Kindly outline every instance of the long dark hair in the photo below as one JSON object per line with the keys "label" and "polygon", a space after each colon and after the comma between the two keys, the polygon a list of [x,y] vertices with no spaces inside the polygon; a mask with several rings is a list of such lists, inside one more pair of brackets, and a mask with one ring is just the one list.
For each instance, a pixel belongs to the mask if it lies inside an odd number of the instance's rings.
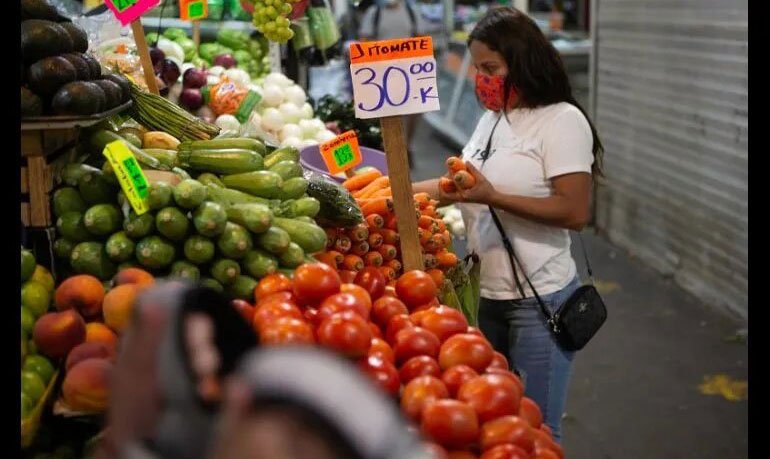
{"label": "long dark hair", "polygon": [[574,98],[569,80],[559,53],[545,36],[533,20],[525,14],[512,7],[494,7],[477,24],[469,36],[468,45],[477,40],[483,43],[490,49],[501,54],[508,68],[504,91],[504,100],[508,100],[508,96],[514,87],[518,93],[520,106],[530,108],[565,102],[574,105],[586,117],[592,133],[593,141],[592,151],[595,159],[592,169],[595,175],[602,175],[602,160],[604,149],[596,129],[583,108]]}

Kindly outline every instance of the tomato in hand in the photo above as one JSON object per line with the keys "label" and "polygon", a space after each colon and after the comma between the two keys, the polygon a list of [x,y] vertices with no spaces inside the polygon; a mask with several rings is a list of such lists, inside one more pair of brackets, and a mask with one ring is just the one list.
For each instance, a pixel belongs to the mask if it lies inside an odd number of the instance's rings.
{"label": "tomato in hand", "polygon": [[451,396],[456,397],[460,387],[466,382],[478,376],[478,373],[467,365],[456,365],[445,370],[441,376],[442,381],[446,384]]}
{"label": "tomato in hand", "polygon": [[436,359],[423,355],[410,358],[403,364],[399,370],[399,377],[402,384],[406,384],[413,379],[420,376],[428,375],[437,377],[441,377],[441,371]]}
{"label": "tomato in hand", "polygon": [[367,266],[358,272],[353,282],[358,285],[367,290],[372,300],[376,300],[384,294],[387,280],[383,274],[375,267],[371,266]]}
{"label": "tomato in hand", "polygon": [[274,321],[267,323],[261,327],[259,333],[260,343],[264,345],[289,345],[294,344],[311,345],[315,343],[313,331],[309,324],[301,320],[289,317],[281,317]]}
{"label": "tomato in hand", "polygon": [[470,445],[477,439],[479,432],[479,425],[475,411],[466,403],[450,399],[441,399],[427,404],[422,411],[421,424],[422,432],[427,436],[443,446],[451,448],[460,448]]}
{"label": "tomato in hand", "polygon": [[357,297],[366,310],[362,316],[368,319],[370,315],[372,307],[372,300],[367,290],[362,287],[352,283],[343,283],[340,288],[340,293],[348,293]]}
{"label": "tomato in hand", "polygon": [[540,409],[536,403],[530,398],[523,396],[520,401],[519,416],[527,421],[532,428],[539,429],[542,424],[543,417]]}
{"label": "tomato in hand", "polygon": [[441,305],[434,309],[430,309],[421,317],[418,325],[434,333],[442,343],[452,335],[464,333],[468,327],[467,321],[463,313],[458,310],[448,306]]}
{"label": "tomato in hand", "polygon": [[442,369],[446,369],[452,366],[463,364],[469,366],[479,373],[481,373],[488,367],[494,356],[494,352],[490,343],[484,338],[471,334],[464,333],[451,336],[441,345],[439,360]]}
{"label": "tomato in hand", "polygon": [[259,301],[270,294],[282,291],[292,291],[292,280],[283,274],[279,273],[275,273],[264,277],[260,280],[255,288],[254,295],[257,301]]}
{"label": "tomato in hand", "polygon": [[515,445],[511,444],[502,444],[485,451],[478,459],[531,459],[530,454],[526,451]]}
{"label": "tomato in hand", "polygon": [[360,360],[358,365],[361,370],[369,376],[372,381],[390,395],[395,396],[399,395],[400,384],[398,372],[393,364],[376,356],[369,355]]}
{"label": "tomato in hand", "polygon": [[392,346],[394,346],[397,333],[405,328],[411,328],[415,326],[409,319],[406,314],[398,314],[391,317],[388,322],[386,329],[385,336],[386,341]]}
{"label": "tomato in hand", "polygon": [[387,327],[388,322],[393,315],[402,314],[408,315],[408,310],[405,304],[395,297],[383,296],[376,300],[375,300],[372,306],[371,317],[373,321],[383,328]]}
{"label": "tomato in hand", "polygon": [[233,299],[231,303],[235,309],[244,319],[250,326],[253,322],[253,317],[255,312],[255,308],[245,300],[237,299]]}
{"label": "tomato in hand", "polygon": [[322,321],[317,330],[318,341],[321,345],[334,350],[346,356],[353,358],[359,358],[366,355],[371,344],[372,336],[371,331],[366,321],[353,311],[347,311],[339,312],[329,317]]}
{"label": "tomato in hand", "polygon": [[486,370],[493,368],[497,368],[503,370],[509,371],[509,367],[507,358],[503,354],[499,352],[495,351],[492,360]]}
{"label": "tomato in hand", "polygon": [[491,374],[483,374],[464,383],[460,388],[457,395],[458,400],[469,403],[476,411],[482,424],[486,422],[501,416],[517,414],[519,407],[521,393],[516,385],[509,379],[501,375]]}
{"label": "tomato in hand", "polygon": [[410,419],[417,421],[421,420],[421,414],[424,407],[429,403],[436,400],[448,398],[449,394],[447,388],[441,380],[432,376],[421,376],[412,380],[405,386],[401,396],[400,404],[403,413]]}
{"label": "tomato in hand", "polygon": [[253,325],[258,332],[263,326],[267,325],[281,317],[289,317],[297,319],[303,319],[303,314],[295,304],[285,301],[272,301],[268,303],[260,306],[255,311],[253,321]]}
{"label": "tomato in hand", "polygon": [[378,357],[385,361],[395,364],[395,359],[393,351],[389,344],[382,339],[376,337],[372,339],[370,348],[368,352],[368,356]]}
{"label": "tomato in hand", "polygon": [[300,266],[295,270],[293,280],[293,290],[300,305],[313,305],[322,301],[326,298],[334,294],[339,292],[341,284],[340,278],[336,271],[328,265],[321,263],[308,263]]}
{"label": "tomato in hand", "polygon": [[530,453],[534,450],[534,443],[535,435],[532,428],[527,421],[517,416],[510,415],[500,417],[484,423],[481,428],[480,441],[482,450],[487,450],[502,444],[513,444]]}
{"label": "tomato in hand", "polygon": [[415,270],[404,273],[396,282],[396,292],[399,298],[411,309],[427,303],[434,299],[437,294],[437,288],[433,280],[425,271]]}
{"label": "tomato in hand", "polygon": [[407,327],[396,334],[393,347],[397,363],[402,363],[415,356],[424,355],[434,358],[438,355],[441,344],[437,337],[432,333],[422,328],[416,327]]}

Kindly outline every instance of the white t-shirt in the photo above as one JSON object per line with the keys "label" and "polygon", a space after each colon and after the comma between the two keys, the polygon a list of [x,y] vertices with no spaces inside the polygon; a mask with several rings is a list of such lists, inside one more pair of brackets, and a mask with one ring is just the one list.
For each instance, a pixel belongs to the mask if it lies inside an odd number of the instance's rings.
{"label": "white t-shirt", "polygon": [[[501,119],[493,135],[488,159],[482,167],[481,152],[485,149],[492,129],[500,114],[488,110],[482,117],[469,141],[463,150],[463,159],[477,167],[498,191],[506,194],[534,197],[549,197],[552,193],[551,179],[557,176],[579,172],[591,172],[593,139],[588,121],[576,107],[566,102],[532,109],[514,109]],[[514,248],[516,255],[539,294],[543,295],[558,291],[567,285],[576,275],[576,267],[570,251],[570,239],[568,230],[542,224],[496,209],[497,214]],[[486,205],[459,203],[467,231],[468,250],[477,252],[481,258],[481,297],[503,300],[521,298],[513,278],[511,265],[500,236]],[[519,270],[519,277],[527,298],[534,296]]]}

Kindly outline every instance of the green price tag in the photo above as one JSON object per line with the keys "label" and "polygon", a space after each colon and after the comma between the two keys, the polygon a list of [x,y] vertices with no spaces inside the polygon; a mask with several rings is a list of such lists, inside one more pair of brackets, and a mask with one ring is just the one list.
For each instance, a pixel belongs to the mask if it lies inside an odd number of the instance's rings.
{"label": "green price tag", "polygon": [[354,154],[351,148],[350,144],[345,143],[335,150],[333,154],[335,162],[338,167],[343,167],[345,166],[354,160]]}
{"label": "green price tag", "polygon": [[137,215],[141,215],[145,213],[149,210],[146,199],[148,192],[148,182],[142,170],[133,154],[123,141],[118,140],[107,144],[103,152],[113,169],[120,185],[128,200]]}
{"label": "green price tag", "polygon": [[119,12],[123,12],[134,5],[137,1],[138,0],[113,0],[113,3],[115,7]]}
{"label": "green price tag", "polygon": [[203,2],[197,2],[188,4],[188,16],[191,18],[196,18],[201,17],[204,13],[204,7]]}

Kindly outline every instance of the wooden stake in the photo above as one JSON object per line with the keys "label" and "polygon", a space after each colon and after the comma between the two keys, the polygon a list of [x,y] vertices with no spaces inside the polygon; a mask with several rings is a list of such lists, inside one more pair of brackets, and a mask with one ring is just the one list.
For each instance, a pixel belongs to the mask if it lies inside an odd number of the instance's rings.
{"label": "wooden stake", "polygon": [[400,236],[401,253],[404,272],[417,269],[423,271],[424,267],[418,233],[418,227],[413,194],[407,157],[407,148],[401,116],[380,118],[384,148],[386,156],[395,212],[397,219],[398,232]]}
{"label": "wooden stake", "polygon": [[200,43],[200,21],[196,20],[192,22],[192,38],[194,42],[196,49],[197,49]]}
{"label": "wooden stake", "polygon": [[130,23],[132,30],[143,70],[144,77],[149,91],[153,94],[159,95],[159,89],[155,78],[155,74],[145,36],[143,27],[139,19],[137,19]]}

